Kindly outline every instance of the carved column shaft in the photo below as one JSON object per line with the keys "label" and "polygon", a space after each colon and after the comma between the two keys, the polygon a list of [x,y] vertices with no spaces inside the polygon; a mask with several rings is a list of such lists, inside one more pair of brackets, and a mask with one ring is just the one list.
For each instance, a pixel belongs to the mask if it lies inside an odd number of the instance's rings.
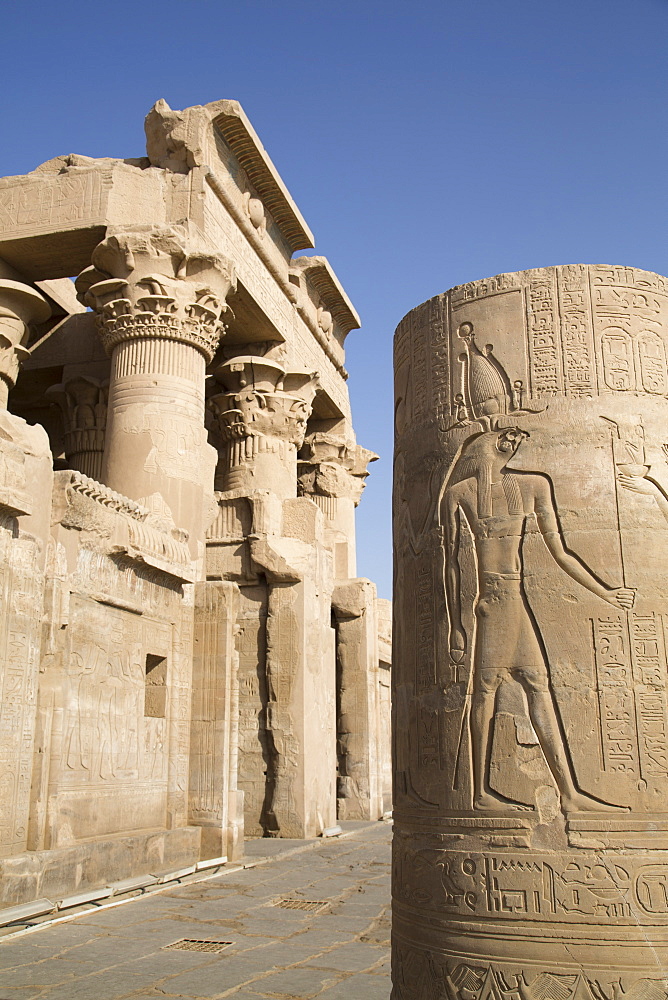
{"label": "carved column shaft", "polygon": [[460,286],[415,308],[399,325],[395,339],[396,383],[394,677],[394,1000],[483,1000],[491,996],[535,1000],[558,994],[565,1000],[607,1000],[648,995],[668,982],[668,477],[665,440],[668,423],[668,278],[631,268],[575,265],[522,272]]}
{"label": "carved column shaft", "polygon": [[212,359],[223,329],[221,321],[226,296],[235,281],[227,262],[202,246],[183,228],[163,231],[119,233],[107,238],[94,252],[93,265],[78,278],[77,285],[82,300],[96,309],[100,335],[112,361],[109,391],[108,420],[102,475],[106,485],[152,508],[159,517],[189,531],[192,547],[202,535],[203,493],[211,489],[215,456],[207,444],[204,423],[204,385],[206,364]]}

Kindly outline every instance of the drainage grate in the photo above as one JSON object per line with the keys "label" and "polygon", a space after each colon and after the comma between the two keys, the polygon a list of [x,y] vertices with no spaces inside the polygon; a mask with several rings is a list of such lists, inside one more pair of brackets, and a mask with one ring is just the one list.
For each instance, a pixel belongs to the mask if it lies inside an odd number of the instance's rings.
{"label": "drainage grate", "polygon": [[168,945],[163,947],[163,950],[179,950],[214,953],[221,953],[228,947],[234,943],[230,941],[218,941],[194,939],[181,939]]}
{"label": "drainage grate", "polygon": [[318,901],[289,898],[284,898],[271,905],[287,909],[294,909],[312,912],[318,912],[329,905],[329,901]]}

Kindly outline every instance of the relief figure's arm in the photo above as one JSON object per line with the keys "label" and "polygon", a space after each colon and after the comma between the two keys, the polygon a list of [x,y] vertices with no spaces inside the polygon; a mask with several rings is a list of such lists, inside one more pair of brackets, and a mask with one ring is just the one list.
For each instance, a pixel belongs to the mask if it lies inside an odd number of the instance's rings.
{"label": "relief figure's arm", "polygon": [[659,484],[653,480],[645,477],[631,475],[620,473],[618,476],[619,483],[626,489],[639,494],[652,496],[664,517],[668,520],[668,497],[665,492]]}
{"label": "relief figure's arm", "polygon": [[460,530],[458,502],[447,492],[441,506],[443,525],[445,564],[445,594],[450,626],[450,653],[454,662],[460,662],[466,650],[466,638],[461,619],[461,600],[459,556]]}
{"label": "relief figure's arm", "polygon": [[616,588],[607,585],[598,579],[593,573],[578,557],[567,551],[562,536],[557,513],[551,491],[549,481],[541,476],[536,476],[536,484],[534,496],[534,510],[539,528],[549,551],[557,564],[574,580],[591,592],[614,606],[627,609],[632,607],[635,599],[635,590],[624,586]]}

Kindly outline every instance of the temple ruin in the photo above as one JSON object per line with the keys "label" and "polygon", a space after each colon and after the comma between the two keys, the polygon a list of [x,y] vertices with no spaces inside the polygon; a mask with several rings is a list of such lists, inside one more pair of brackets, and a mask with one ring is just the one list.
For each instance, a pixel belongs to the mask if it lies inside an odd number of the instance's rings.
{"label": "temple ruin", "polygon": [[238,102],[226,100],[175,112],[160,100],[146,118],[147,156],[123,160],[60,155],[27,174],[0,181],[0,909],[40,899],[58,906],[81,890],[240,856],[245,836],[315,837],[336,826],[338,819],[379,819],[390,806],[389,741],[390,624],[388,602],[378,601],[374,584],[355,575],[355,513],[374,454],[355,442],[344,364],[344,341],[359,319],[326,257],[297,255],[313,246],[313,236]]}

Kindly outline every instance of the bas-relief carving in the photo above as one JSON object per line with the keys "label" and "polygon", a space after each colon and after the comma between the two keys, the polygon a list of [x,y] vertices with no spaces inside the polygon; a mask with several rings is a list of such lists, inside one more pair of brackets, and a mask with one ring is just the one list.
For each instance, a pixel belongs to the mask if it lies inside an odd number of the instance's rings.
{"label": "bas-relief carving", "polygon": [[[59,174],[52,178],[33,174],[34,182],[28,186],[16,183],[16,178],[0,179],[0,222],[3,232],[9,235],[15,230],[19,232],[32,232],[50,228],[66,227],[90,216],[96,217],[102,212],[105,196],[111,184],[109,172],[79,169],[84,165],[75,162],[65,176]],[[89,158],[78,158],[87,161],[86,165],[90,164]]]}
{"label": "bas-relief carving", "polygon": [[69,694],[63,751],[62,781],[68,784],[86,782],[110,784],[127,780],[164,780],[166,776],[167,720],[144,716],[145,667],[146,653],[166,650],[170,637],[170,627],[152,625],[131,614],[93,605],[78,597],[73,604],[72,622],[69,629],[69,656],[67,670]]}
{"label": "bas-relief carving", "polygon": [[300,744],[295,722],[296,707],[293,703],[293,690],[299,669],[303,667],[299,641],[303,632],[303,624],[300,619],[296,586],[273,584],[270,588],[268,600],[266,634],[266,678],[267,690],[266,719],[267,741],[267,775],[262,820],[266,835],[299,836],[303,823],[295,796],[297,774],[300,764]]}
{"label": "bas-relief carving", "polygon": [[267,599],[264,586],[241,588],[241,606],[238,620],[241,627],[241,633],[238,638],[239,662],[239,786],[244,794],[245,828],[249,835],[263,835],[262,815],[265,791],[267,764],[269,754],[266,713],[267,696],[266,685],[266,631]]}
{"label": "bas-relief carving", "polygon": [[407,946],[396,944],[395,949],[395,989],[392,995],[411,1000],[423,1000],[426,996],[433,1000],[549,1000],[664,1000],[668,992],[668,978],[656,976],[639,979],[630,977],[623,972],[602,979],[592,978],[575,970],[568,973],[559,973],[542,970],[533,963],[510,967],[505,963],[482,964],[463,961],[459,958],[445,959],[430,955],[427,960]]}
{"label": "bas-relief carving", "polygon": [[14,853],[25,848],[27,833],[37,692],[40,621],[39,611],[41,603],[42,576],[36,539],[29,537],[16,537],[15,520],[0,518],[0,609],[0,657],[3,667],[0,673],[0,786],[3,809],[0,824],[0,854]]}
{"label": "bas-relief carving", "polygon": [[478,434],[463,446],[459,459],[444,484],[439,518],[443,529],[446,567],[446,596],[450,629],[450,658],[456,666],[464,660],[469,642],[462,623],[461,572],[459,562],[461,523],[462,516],[474,538],[476,570],[475,628],[467,693],[468,717],[461,723],[469,725],[473,782],[473,808],[477,811],[496,811],[511,801],[495,792],[490,783],[491,742],[498,692],[502,683],[511,679],[519,683],[526,695],[529,716],[559,792],[564,812],[605,809],[602,800],[582,793],[578,788],[557,710],[541,633],[526,596],[521,555],[527,520],[532,515],[556,564],[575,581],[615,607],[625,609],[633,606],[634,592],[631,588],[606,586],[564,543],[550,480],[542,474],[507,471],[507,463],[514,457],[527,433],[516,426]]}
{"label": "bas-relief carving", "polygon": [[[628,269],[621,290],[607,269],[572,266],[498,278],[474,293],[458,290],[413,310],[396,331],[398,449],[395,468],[395,532],[399,581],[397,617],[406,630],[399,638],[395,733],[397,820],[414,837],[432,829],[431,844],[412,859],[407,878],[395,881],[397,899],[424,911],[542,921],[627,920],[636,926],[668,917],[662,894],[668,843],[668,733],[665,572],[660,556],[668,513],[664,453],[668,300],[661,278]],[[474,947],[483,975],[470,994],[448,980],[440,997],[498,995],[516,987],[504,964],[484,966],[484,934]],[[522,294],[526,316],[494,346],[483,346],[498,300]],[[629,974],[610,996],[646,987],[629,949]],[[600,968],[580,955],[582,973],[611,970],[609,950]],[[462,864],[486,873],[477,888],[463,875]],[[407,979],[395,982],[396,999],[414,996]],[[626,851],[611,865],[606,854],[586,858],[582,851]],[[502,850],[498,857],[474,858],[475,846]],[[658,941],[657,973],[668,972],[668,959]],[[519,996],[535,996],[528,970]],[[546,878],[559,890],[547,905]],[[455,929],[443,933],[443,947],[456,941]],[[476,303],[476,324],[465,315],[469,302]],[[520,956],[508,937],[503,956]],[[555,978],[563,965],[535,973]],[[554,854],[540,857],[536,848],[549,845]],[[624,338],[610,331],[612,315]],[[593,997],[608,995],[594,983]],[[400,933],[407,916],[399,909]],[[435,850],[439,837],[451,843]],[[517,353],[524,338],[525,360]]]}

